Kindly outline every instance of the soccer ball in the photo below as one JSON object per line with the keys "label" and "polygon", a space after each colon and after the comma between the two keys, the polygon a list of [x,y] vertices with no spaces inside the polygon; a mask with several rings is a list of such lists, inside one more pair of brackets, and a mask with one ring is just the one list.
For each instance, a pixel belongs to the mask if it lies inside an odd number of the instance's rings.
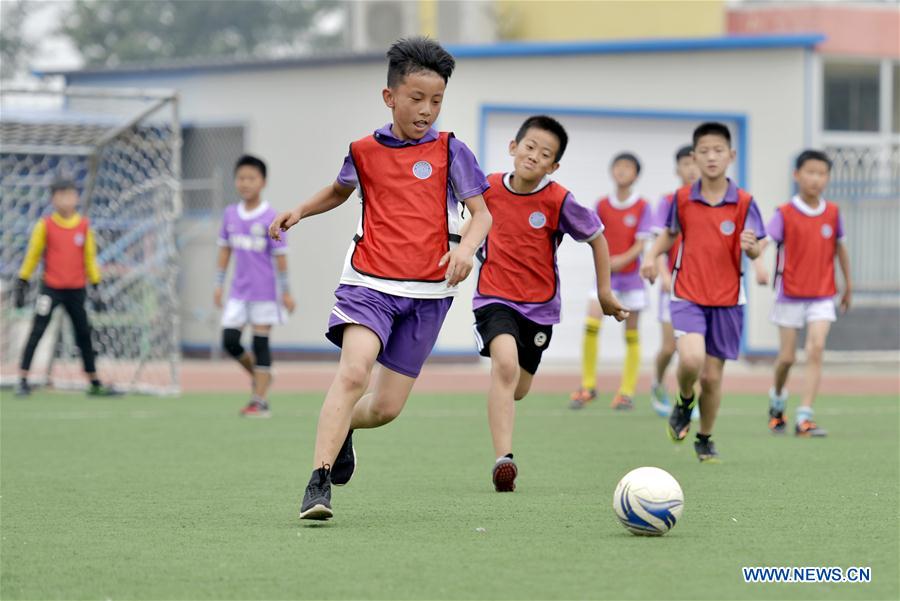
{"label": "soccer ball", "polygon": [[682,515],[684,498],[680,485],[667,471],[654,467],[640,467],[629,472],[620,480],[615,490],[613,500],[613,508],[619,520],[626,529],[638,536],[661,536],[673,528]]}

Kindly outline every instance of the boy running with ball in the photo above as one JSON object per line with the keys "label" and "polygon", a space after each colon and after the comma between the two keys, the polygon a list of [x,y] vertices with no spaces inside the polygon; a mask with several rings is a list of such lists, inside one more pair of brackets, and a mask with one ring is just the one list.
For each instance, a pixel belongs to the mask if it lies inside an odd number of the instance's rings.
{"label": "boy running with ball", "polygon": [[[331,486],[348,484],[357,464],[351,433],[358,428],[377,428],[395,419],[403,409],[424,362],[430,354],[459,283],[471,272],[474,254],[490,228],[492,220],[481,195],[489,186],[471,151],[451,133],[433,130],[456,61],[436,41],[418,37],[397,41],[388,51],[387,87],[382,90],[383,102],[391,110],[393,121],[352,144],[337,179],[294,210],[280,214],[269,227],[274,239],[301,220],[340,207],[357,188],[363,201],[361,222],[347,254],[326,336],[342,350],[338,370],[326,396],[319,417],[312,472],[300,509],[300,519],[331,519]],[[471,213],[471,224],[464,236],[460,234],[460,203]],[[377,361],[382,367],[370,390],[370,376]]]}

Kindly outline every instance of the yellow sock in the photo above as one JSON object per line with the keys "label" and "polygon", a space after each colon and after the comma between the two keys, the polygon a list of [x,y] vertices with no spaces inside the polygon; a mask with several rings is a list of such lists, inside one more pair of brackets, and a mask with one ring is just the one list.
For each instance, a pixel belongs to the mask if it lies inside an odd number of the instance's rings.
{"label": "yellow sock", "polygon": [[582,388],[587,389],[596,389],[596,364],[598,352],[598,335],[601,322],[598,318],[586,317],[583,339],[582,362]]}
{"label": "yellow sock", "polygon": [[626,353],[623,373],[621,382],[620,393],[626,396],[633,397],[635,393],[640,367],[641,354],[640,349],[639,334],[638,330],[626,330],[625,334],[626,346]]}

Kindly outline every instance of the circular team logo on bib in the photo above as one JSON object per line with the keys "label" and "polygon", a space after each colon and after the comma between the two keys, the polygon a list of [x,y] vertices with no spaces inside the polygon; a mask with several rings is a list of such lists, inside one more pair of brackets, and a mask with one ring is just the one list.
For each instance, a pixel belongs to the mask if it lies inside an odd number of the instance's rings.
{"label": "circular team logo on bib", "polygon": [[637,223],[637,218],[632,214],[627,214],[624,218],[624,224],[629,227],[634,227]]}
{"label": "circular team logo on bib", "polygon": [[546,344],[547,340],[547,334],[543,332],[538,332],[534,338],[534,344],[538,347],[542,347]]}
{"label": "circular team logo on bib", "polygon": [[823,224],[821,228],[821,234],[823,238],[828,239],[832,237],[833,233],[833,228],[828,224]]}
{"label": "circular team logo on bib", "polygon": [[529,215],[529,223],[531,227],[535,229],[539,229],[545,226],[547,221],[546,217],[543,213],[539,211],[535,211]]}
{"label": "circular team logo on bib", "polygon": [[415,177],[421,180],[425,180],[431,176],[433,170],[431,164],[426,161],[419,161],[414,164],[412,170]]}
{"label": "circular team logo on bib", "polygon": [[85,235],[80,232],[75,234],[74,238],[74,242],[76,246],[81,247],[83,246],[85,241]]}
{"label": "circular team logo on bib", "polygon": [[250,231],[253,236],[263,236],[265,233],[265,229],[262,223],[255,223],[251,225]]}
{"label": "circular team logo on bib", "polygon": [[732,235],[735,231],[736,227],[734,221],[726,220],[720,223],[720,230],[724,235],[728,236]]}

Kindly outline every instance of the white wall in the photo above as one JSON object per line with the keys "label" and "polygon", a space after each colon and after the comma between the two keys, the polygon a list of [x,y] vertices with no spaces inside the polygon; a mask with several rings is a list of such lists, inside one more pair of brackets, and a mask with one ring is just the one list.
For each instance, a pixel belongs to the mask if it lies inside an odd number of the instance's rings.
{"label": "white wall", "polygon": [[[789,196],[789,162],[804,142],[804,49],[786,49],[584,55],[575,56],[461,59],[451,80],[439,125],[452,130],[477,152],[479,146],[481,106],[485,104],[503,104],[739,113],[748,115],[748,185],[766,217]],[[261,154],[270,164],[268,199],[279,209],[289,208],[335,178],[349,142],[388,122],[391,116],[380,99],[386,68],[376,61],[347,64],[211,73],[72,80],[76,84],[175,88],[181,93],[184,120],[194,122],[243,122],[246,126],[247,151]],[[356,225],[359,206],[352,200],[331,214],[317,217],[291,231],[291,279],[300,309],[274,337],[274,344],[328,348],[323,335],[345,251]],[[462,352],[471,349],[470,282],[454,304],[438,343],[438,351]],[[185,307],[211,306],[207,284],[211,279],[211,252],[185,252],[184,268],[191,283],[183,300]],[[752,290],[748,342],[752,348],[775,347],[776,336],[767,319],[766,295]],[[597,178],[605,177],[608,152],[577,148],[592,145],[575,139],[566,159],[567,169],[586,171],[598,155]],[[654,159],[653,173],[640,183],[652,194],[667,188],[667,161]],[[660,124],[660,139],[666,140],[662,154],[671,155],[677,134]],[[603,190],[602,182],[578,192],[585,202]],[[609,149],[635,145],[632,134],[609,142]],[[581,320],[577,307],[567,310],[567,318]],[[573,303],[577,294],[566,293]],[[487,167],[496,166],[489,157]]]}

